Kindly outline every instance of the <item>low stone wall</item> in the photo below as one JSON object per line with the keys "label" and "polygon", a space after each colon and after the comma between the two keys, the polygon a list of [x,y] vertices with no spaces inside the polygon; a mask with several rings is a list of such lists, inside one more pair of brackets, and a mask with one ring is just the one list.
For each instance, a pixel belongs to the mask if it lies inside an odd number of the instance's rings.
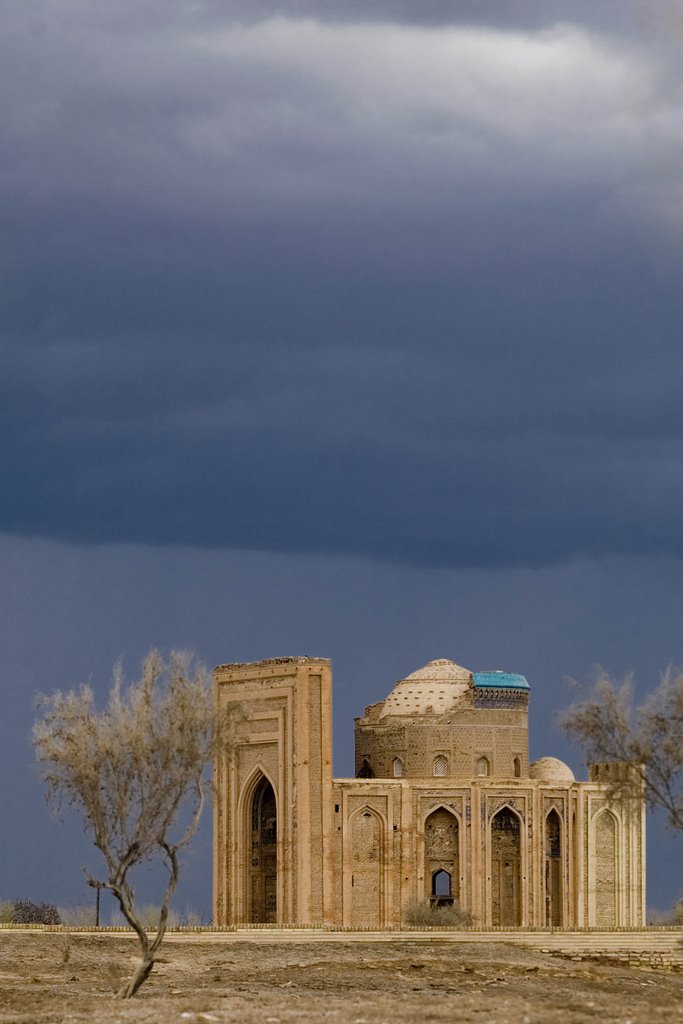
{"label": "low stone wall", "polygon": [[[530,947],[551,955],[568,956],[575,960],[601,961],[664,970],[683,970],[683,927],[656,926],[644,929],[595,930],[533,929],[451,929],[415,928],[408,930],[354,930],[312,926],[279,928],[263,924],[219,929],[208,926],[166,930],[168,938],[175,940],[223,942],[333,942],[420,943],[443,942],[466,943],[507,943]],[[46,925],[16,925],[0,924],[0,930],[111,934],[135,936],[129,927],[77,927]]]}
{"label": "low stone wall", "polygon": [[[639,951],[623,951],[619,952],[605,951],[600,953],[593,951],[576,952],[562,951],[559,955],[568,956],[573,961],[580,962],[584,961],[593,962],[611,963],[638,968],[648,968],[653,970],[676,971],[683,970],[683,951],[676,953],[675,951],[661,952],[650,950],[641,950]],[[554,955],[558,955],[557,951],[551,951]]]}

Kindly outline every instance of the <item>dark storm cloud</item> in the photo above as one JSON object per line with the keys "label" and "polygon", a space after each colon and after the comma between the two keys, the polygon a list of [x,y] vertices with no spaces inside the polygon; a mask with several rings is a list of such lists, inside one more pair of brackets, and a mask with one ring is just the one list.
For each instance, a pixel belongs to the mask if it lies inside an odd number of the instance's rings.
{"label": "dark storm cloud", "polygon": [[[346,17],[315,21],[313,5],[281,8],[277,20],[237,22],[238,7],[200,5],[187,15],[172,5],[79,5],[12,5],[2,63],[2,277],[3,369],[0,383],[3,479],[2,530],[72,539],[341,552],[431,564],[541,563],[623,551],[682,553],[676,510],[681,499],[680,220],[681,119],[677,72],[663,40],[644,44],[584,23],[535,31],[534,4],[511,5],[515,30],[491,29],[491,8],[482,3],[476,30],[464,4],[457,8],[461,24],[433,27],[445,5],[386,5],[360,25],[347,3]],[[589,5],[570,7],[576,23]]]}
{"label": "dark storm cloud", "polygon": [[[182,18],[186,24],[220,25],[236,20],[252,22],[273,18],[313,19],[331,22],[376,22],[415,25],[442,26],[467,24],[506,28],[537,29],[563,22],[603,27],[609,30],[641,33],[650,26],[677,21],[678,0],[602,0],[598,4],[591,0],[446,0],[204,0],[190,5],[174,0],[149,0],[145,2],[123,0],[98,17],[111,26],[156,24],[169,18]],[[49,4],[35,2],[27,8],[37,23],[45,16]]]}

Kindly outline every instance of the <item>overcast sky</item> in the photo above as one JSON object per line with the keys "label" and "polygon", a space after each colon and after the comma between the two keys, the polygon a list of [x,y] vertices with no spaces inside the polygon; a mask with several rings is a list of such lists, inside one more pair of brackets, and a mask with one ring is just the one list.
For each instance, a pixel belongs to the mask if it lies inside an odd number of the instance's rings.
{"label": "overcast sky", "polygon": [[[287,654],[331,655],[335,665],[336,772],[351,771],[351,718],[401,677],[434,657],[525,672],[533,688],[532,755],[559,753],[580,769],[578,757],[550,724],[571,696],[563,677],[587,678],[597,661],[618,675],[633,669],[646,689],[670,661],[682,663],[683,383],[681,278],[683,247],[683,14],[678,0],[344,0],[135,0],[5,0],[0,18],[0,422],[3,673],[2,759],[6,820],[19,822],[0,852],[0,898],[33,894],[64,901],[81,890],[78,828],[46,820],[27,742],[34,691],[92,680],[103,690],[113,661],[124,653],[130,673],[148,646],[192,645],[208,663]],[[680,842],[665,837],[651,846],[650,902],[663,908],[681,889]],[[209,903],[208,835],[205,830],[186,883],[187,900]]]}

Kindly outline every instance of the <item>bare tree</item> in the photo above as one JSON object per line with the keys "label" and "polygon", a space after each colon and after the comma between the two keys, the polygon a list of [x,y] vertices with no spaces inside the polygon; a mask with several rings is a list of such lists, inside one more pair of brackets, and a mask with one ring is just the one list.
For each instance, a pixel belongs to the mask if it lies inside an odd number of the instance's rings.
{"label": "bare tree", "polygon": [[[114,893],[122,913],[139,938],[143,958],[117,995],[129,999],[149,976],[166,929],[170,901],[179,878],[179,852],[196,832],[206,795],[207,771],[218,737],[208,672],[186,652],[172,652],[166,662],[157,650],[150,651],[144,660],[140,679],[126,686],[120,664],[115,667],[111,691],[104,709],[97,712],[91,687],[40,698],[40,716],[33,729],[34,748],[50,802],[58,807],[73,806],[82,813],[84,827],[103,856],[106,867],[104,879],[89,878],[90,883]],[[149,936],[140,919],[131,878],[132,869],[159,856],[168,874],[155,934]]]}
{"label": "bare tree", "polygon": [[612,787],[624,795],[630,789],[644,795],[650,806],[664,808],[671,828],[683,830],[683,672],[669,669],[663,676],[659,685],[641,705],[634,705],[632,678],[619,685],[605,672],[599,672],[592,693],[584,700],[573,705],[561,718],[563,729],[582,746],[588,762],[620,761],[629,767],[627,772],[613,777]]}

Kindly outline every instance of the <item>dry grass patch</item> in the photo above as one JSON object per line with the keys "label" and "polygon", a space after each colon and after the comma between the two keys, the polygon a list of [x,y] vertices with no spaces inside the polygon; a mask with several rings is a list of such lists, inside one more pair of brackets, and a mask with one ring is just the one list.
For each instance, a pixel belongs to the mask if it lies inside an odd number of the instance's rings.
{"label": "dry grass patch", "polygon": [[430,942],[263,942],[166,936],[162,960],[136,998],[124,1004],[113,996],[138,955],[134,941],[126,935],[0,932],[0,1024],[167,1024],[416,1024],[546,1024],[551,1020],[560,1024],[680,1024],[683,1001],[683,974],[647,971],[618,965],[580,963],[517,946],[501,944]]}

